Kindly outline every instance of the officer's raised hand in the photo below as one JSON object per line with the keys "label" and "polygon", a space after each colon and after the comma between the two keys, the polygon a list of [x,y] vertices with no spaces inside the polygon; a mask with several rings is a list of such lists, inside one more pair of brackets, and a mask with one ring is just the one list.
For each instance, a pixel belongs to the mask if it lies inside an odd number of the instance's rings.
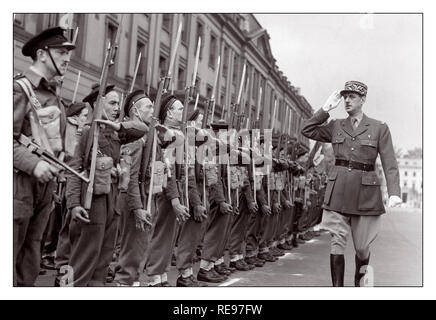
{"label": "officer's raised hand", "polygon": [[42,183],[46,183],[53,179],[54,177],[58,175],[59,171],[56,167],[43,160],[40,160],[37,164],[33,171],[33,175],[37,178],[38,181]]}
{"label": "officer's raised hand", "polygon": [[389,208],[398,207],[401,205],[402,201],[400,197],[393,195],[394,196],[390,196],[389,199],[388,206]]}
{"label": "officer's raised hand", "polygon": [[74,207],[71,211],[71,215],[73,220],[79,220],[82,222],[86,223],[90,223],[89,215],[87,211],[82,207],[80,206],[76,206],[78,207]]}
{"label": "officer's raised hand", "polygon": [[233,211],[233,209],[231,205],[226,203],[227,202],[221,202],[220,205],[220,212],[223,214],[231,214]]}
{"label": "officer's raised hand", "polygon": [[179,200],[179,198],[171,199],[172,207],[176,216],[177,221],[180,223],[181,223],[189,219],[190,215],[189,213],[189,209],[181,204]]}
{"label": "officer's raised hand", "polygon": [[206,208],[201,205],[198,205],[194,207],[194,220],[201,223],[202,222],[207,218],[206,209]]}
{"label": "officer's raised hand", "polygon": [[256,214],[257,213],[259,208],[257,204],[253,201],[254,202],[249,202],[248,205],[249,212],[252,214]]}
{"label": "officer's raised hand", "polygon": [[323,107],[321,108],[326,112],[328,112],[336,108],[339,104],[342,99],[342,97],[339,90],[333,92],[327,100]]}

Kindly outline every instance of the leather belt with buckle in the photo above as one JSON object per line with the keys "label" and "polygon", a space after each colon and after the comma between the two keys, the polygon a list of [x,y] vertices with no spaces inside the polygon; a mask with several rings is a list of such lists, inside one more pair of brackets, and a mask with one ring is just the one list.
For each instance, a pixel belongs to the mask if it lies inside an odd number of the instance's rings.
{"label": "leather belt with buckle", "polygon": [[340,166],[346,167],[352,170],[352,169],[366,171],[374,171],[374,165],[372,164],[367,164],[354,161],[345,160],[341,159],[338,159],[335,161],[335,165]]}

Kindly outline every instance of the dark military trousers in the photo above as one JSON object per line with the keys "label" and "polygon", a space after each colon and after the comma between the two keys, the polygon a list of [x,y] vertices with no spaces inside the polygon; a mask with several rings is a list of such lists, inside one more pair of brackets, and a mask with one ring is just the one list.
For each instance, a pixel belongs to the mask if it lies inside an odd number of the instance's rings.
{"label": "dark military trousers", "polygon": [[229,250],[229,248],[231,240],[232,233],[232,229],[234,222],[239,216],[239,209],[241,201],[241,194],[240,190],[236,191],[236,189],[232,189],[231,195],[232,201],[233,213],[231,214],[226,226],[224,233],[225,233],[224,238],[225,236],[224,246],[222,250],[223,252],[222,257],[224,254],[225,250]]}
{"label": "dark military trousers", "polygon": [[222,257],[226,242],[226,232],[228,228],[229,221],[231,218],[231,214],[224,214],[220,212],[219,205],[213,202],[211,205],[210,214],[208,218],[208,226],[204,237],[202,253],[201,259],[211,262],[214,262]]}
{"label": "dark military trousers", "polygon": [[33,286],[38,276],[40,270],[41,252],[41,244],[44,232],[48,222],[50,213],[53,209],[53,193],[56,187],[56,182],[51,182],[44,184],[38,183],[36,179],[21,171],[15,172],[13,174],[14,179],[13,210],[13,237],[14,241],[13,250],[14,286]]}
{"label": "dark military trousers", "polygon": [[118,219],[119,217],[115,212],[114,204],[116,188],[113,185],[108,195],[93,195],[92,203],[89,212],[89,216],[91,221],[89,224],[76,220],[72,220],[70,226],[70,236],[71,250],[69,262],[73,273],[73,281],[71,285],[76,286],[104,286],[106,281],[107,274],[114,250]]}
{"label": "dark military trousers", "polygon": [[240,196],[239,210],[239,214],[233,220],[230,239],[229,244],[229,252],[230,256],[239,255],[243,254],[244,248],[243,249],[244,242],[249,224],[251,214],[248,208],[247,202],[244,196]]}
{"label": "dark military trousers", "polygon": [[57,245],[56,250],[55,265],[58,270],[63,266],[68,265],[70,252],[71,248],[69,235],[71,219],[71,213],[68,209],[64,214],[62,221],[62,226],[60,231]]}
{"label": "dark military trousers", "polygon": [[257,213],[250,215],[248,225],[246,237],[246,256],[249,257],[257,255],[259,251],[259,244],[261,239],[263,226],[264,226],[266,222],[267,216],[262,213],[260,208]]}
{"label": "dark military trousers", "polygon": [[125,285],[132,285],[134,282],[139,281],[140,273],[140,265],[145,259],[149,238],[150,231],[148,228],[144,233],[136,228],[136,221],[134,213],[130,211],[127,201],[128,198],[127,193],[121,192],[118,199],[121,216],[121,220],[119,233],[120,237],[120,252],[117,264],[115,268],[116,273],[114,279],[117,283]]}
{"label": "dark military trousers", "polygon": [[196,250],[201,241],[207,226],[207,219],[204,219],[203,222],[196,222],[191,214],[191,217],[182,225],[178,240],[176,259],[176,266],[179,271],[182,271],[192,267],[193,265],[193,260],[196,254]]}
{"label": "dark military trousers", "polygon": [[290,233],[292,233],[292,229],[294,212],[294,208],[292,205],[291,207],[286,209],[284,207],[282,210],[281,219],[279,223],[281,227],[279,231],[279,234],[281,238],[285,237]]}
{"label": "dark military trousers", "polygon": [[161,275],[167,272],[171,262],[172,253],[174,248],[177,234],[177,224],[176,216],[172,208],[171,201],[163,194],[157,194],[154,199],[155,207],[153,214],[153,228],[152,226],[151,236],[147,252],[146,267],[147,275],[150,276]]}
{"label": "dark military trousers", "polygon": [[42,256],[47,255],[52,255],[56,250],[59,239],[60,229],[61,231],[64,215],[65,217],[65,201],[63,198],[62,203],[55,203],[54,209],[50,214],[49,221],[43,236],[42,249]]}

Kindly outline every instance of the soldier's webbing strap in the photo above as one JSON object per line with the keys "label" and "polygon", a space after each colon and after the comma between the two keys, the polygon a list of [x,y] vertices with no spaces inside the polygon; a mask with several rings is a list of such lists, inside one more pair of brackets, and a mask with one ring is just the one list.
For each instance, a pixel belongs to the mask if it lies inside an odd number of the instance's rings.
{"label": "soldier's webbing strap", "polygon": [[30,119],[33,137],[36,141],[40,140],[41,145],[48,151],[53,154],[54,154],[51,147],[41,121],[38,115],[37,110],[43,109],[36,96],[28,79],[24,78],[20,78],[22,79],[15,80],[20,86],[23,90],[27,97],[30,103],[32,112],[30,115]]}

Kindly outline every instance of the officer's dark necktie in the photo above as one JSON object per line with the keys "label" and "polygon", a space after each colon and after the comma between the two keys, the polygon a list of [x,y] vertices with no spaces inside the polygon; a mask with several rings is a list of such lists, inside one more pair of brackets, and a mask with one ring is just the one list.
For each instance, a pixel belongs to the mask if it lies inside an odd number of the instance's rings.
{"label": "officer's dark necktie", "polygon": [[352,118],[353,129],[355,130],[358,126],[358,119],[356,118]]}

